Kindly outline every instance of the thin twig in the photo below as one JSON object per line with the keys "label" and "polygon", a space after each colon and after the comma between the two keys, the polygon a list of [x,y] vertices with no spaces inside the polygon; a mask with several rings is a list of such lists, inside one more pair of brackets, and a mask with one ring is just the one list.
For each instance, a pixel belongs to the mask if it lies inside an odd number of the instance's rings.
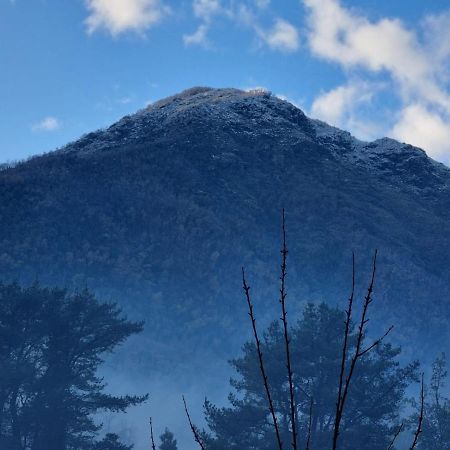
{"label": "thin twig", "polygon": [[421,391],[420,395],[421,403],[420,411],[419,415],[417,428],[414,435],[414,439],[411,448],[410,446],[410,450],[412,450],[416,448],[419,438],[419,437],[422,432],[422,426],[424,414],[424,375],[422,372],[421,385]]}
{"label": "thin twig", "polygon": [[149,422],[150,426],[151,440],[152,450],[156,450],[156,446],[155,445],[153,431],[152,423],[152,419],[151,416]]}
{"label": "thin twig", "polygon": [[272,418],[279,450],[282,450],[283,446],[280,434],[278,422],[275,412],[272,397],[270,391],[268,380],[264,366],[263,356],[261,348],[261,344],[259,338],[256,326],[256,322],[253,310],[253,305],[251,301],[250,292],[250,288],[247,284],[245,276],[245,271],[242,267],[242,274],[243,288],[245,295],[249,311],[249,315],[251,319],[252,327],[255,340],[259,363],[260,370],[263,380],[270,411]]}
{"label": "thin twig", "polygon": [[343,349],[342,354],[340,379],[338,393],[338,398],[336,408],[336,413],[333,434],[333,444],[332,449],[336,450],[339,435],[340,427],[351,382],[357,362],[364,355],[381,343],[385,337],[389,334],[393,327],[390,327],[384,335],[367,348],[362,351],[362,346],[365,335],[365,330],[369,320],[367,317],[369,307],[373,300],[372,297],[376,273],[377,249],[373,258],[373,263],[371,279],[364,302],[358,329],[355,351],[351,359],[348,373],[344,384],[343,381],[345,370],[351,319],[354,291],[354,280],[355,276],[354,263],[354,254],[353,258],[352,293],[349,300],[349,305],[347,311],[347,315]]}
{"label": "thin twig", "polygon": [[341,406],[344,381],[344,377],[348,348],[348,341],[350,332],[350,328],[355,288],[355,255],[353,251],[352,256],[352,285],[351,294],[349,298],[348,305],[346,312],[346,316],[344,336],[344,341],[342,351],[341,363],[339,381],[338,394],[336,404],[335,422],[334,426],[333,445],[333,450],[335,450],[337,445],[337,440],[339,432]]}
{"label": "thin twig", "polygon": [[312,428],[312,422],[313,404],[313,399],[311,398],[309,414],[308,430],[307,439],[305,450],[309,450],[310,449],[310,445]]}
{"label": "thin twig", "polygon": [[193,424],[189,413],[184,395],[182,397],[184,405],[185,412],[188,419],[191,430],[194,436],[195,441],[200,445],[201,450],[205,450],[204,444],[203,443],[200,437],[197,427]]}
{"label": "thin twig", "polygon": [[395,443],[398,437],[402,431],[404,427],[404,423],[402,422],[400,426],[398,428],[394,436],[387,449],[388,450],[393,450],[394,448]]}
{"label": "thin twig", "polygon": [[363,350],[358,354],[358,357],[361,357],[367,353],[375,347],[379,345],[389,334],[394,328],[394,326],[390,326],[383,336],[374,341],[370,346]]}
{"label": "thin twig", "polygon": [[288,252],[286,242],[285,211],[283,207],[282,216],[282,229],[283,241],[281,253],[282,257],[281,266],[281,273],[280,280],[281,284],[280,291],[280,300],[282,311],[282,315],[281,320],[283,324],[286,357],[288,377],[290,400],[290,409],[292,433],[292,444],[293,450],[297,450],[297,440],[296,417],[296,406],[294,390],[293,375],[290,352],[290,341],[288,333],[288,329],[286,305],[286,298],[287,294],[286,292],[287,256]]}

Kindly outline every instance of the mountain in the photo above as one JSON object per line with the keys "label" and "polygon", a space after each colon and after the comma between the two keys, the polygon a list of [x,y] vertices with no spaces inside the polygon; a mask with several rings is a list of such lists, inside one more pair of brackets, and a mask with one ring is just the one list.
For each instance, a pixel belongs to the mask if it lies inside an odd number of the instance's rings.
{"label": "mountain", "polygon": [[101,298],[117,300],[131,316],[146,319],[146,340],[129,347],[129,357],[145,369],[168,371],[198,363],[195,367],[211,366],[233,355],[248,333],[248,321],[241,290],[240,267],[247,266],[257,314],[264,324],[278,313],[277,290],[280,238],[280,217],[283,206],[286,210],[289,253],[288,282],[290,311],[294,317],[307,300],[322,300],[343,306],[350,290],[352,250],[356,253],[358,294],[363,295],[374,249],[379,249],[378,275],[372,315],[378,324],[395,323],[397,330],[392,339],[406,344],[410,351],[439,351],[448,336],[450,309],[450,169],[428,158],[423,150],[385,138],[370,143],[359,141],[346,132],[307,117],[299,108],[266,92],[229,89],[194,88],[157,102],[103,130],[90,133],[58,150],[0,170],[0,269],[3,279],[30,283],[37,279],[43,283],[94,289]]}

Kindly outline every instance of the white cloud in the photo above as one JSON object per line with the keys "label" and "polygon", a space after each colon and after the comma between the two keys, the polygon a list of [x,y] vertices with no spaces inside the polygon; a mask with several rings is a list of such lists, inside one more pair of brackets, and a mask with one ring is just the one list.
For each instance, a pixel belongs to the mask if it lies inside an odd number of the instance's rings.
{"label": "white cloud", "polygon": [[[433,155],[442,155],[442,146],[446,145],[446,152],[450,153],[450,141],[444,145],[441,127],[450,127],[450,96],[447,85],[448,79],[441,74],[447,72],[450,54],[450,11],[443,14],[426,17],[422,25],[422,31],[410,29],[397,18],[385,18],[375,21],[342,6],[339,0],[302,0],[307,9],[308,41],[311,52],[320,58],[337,63],[342,66],[346,74],[365,71],[382,78],[387,75],[402,110],[397,123],[392,126],[397,136],[415,145],[422,146]],[[344,110],[353,101],[351,92],[340,86],[327,96],[316,100],[316,109],[323,115],[339,115],[339,103]],[[433,139],[424,140],[423,135],[439,132],[440,145]],[[424,119],[421,133],[417,132],[416,128],[418,118]],[[327,102],[332,105],[330,111],[320,105]],[[420,111],[413,105],[421,105]],[[411,127],[408,134],[408,123]]]}
{"label": "white cloud", "polygon": [[125,105],[132,103],[134,99],[132,96],[126,96],[124,97],[120,98],[116,101],[120,104]]}
{"label": "white cloud", "polygon": [[369,84],[362,82],[355,82],[340,86],[334,89],[324,93],[317,97],[312,106],[311,112],[314,117],[318,117],[336,126],[342,126],[345,115],[355,106],[358,104],[370,102],[374,93]]}
{"label": "white cloud", "polygon": [[[426,50],[428,57],[433,59],[438,66],[440,67],[447,62],[450,55],[450,10],[438,15],[428,15],[423,21],[422,25],[425,35]],[[447,72],[447,70],[441,72],[442,75]]]}
{"label": "white cloud", "polygon": [[402,110],[398,121],[390,132],[391,136],[401,141],[412,143],[417,146],[426,149],[430,156],[443,162],[450,163],[450,129],[449,122],[445,122],[441,116],[436,113],[429,110],[423,105],[417,104],[413,104],[406,107]]}
{"label": "white cloud", "polygon": [[271,0],[254,0],[254,2],[257,8],[262,9],[263,9],[267,8],[270,4]]}
{"label": "white cloud", "polygon": [[409,95],[412,90],[419,89],[419,93],[435,99],[443,93],[436,84],[434,78],[434,69],[430,64],[429,55],[424,46],[419,43],[416,33],[407,29],[399,19],[382,19],[373,23],[363,16],[357,15],[343,8],[337,0],[303,0],[309,9],[309,41],[310,47],[314,54],[339,63],[346,68],[361,67],[373,72],[387,71],[404,90],[404,95]]}
{"label": "white cloud", "polygon": [[360,139],[370,140],[376,137],[380,130],[378,126],[371,121],[366,120],[361,110],[362,108],[367,109],[370,105],[374,96],[384,87],[381,83],[370,83],[358,80],[351,80],[346,84],[321,94],[313,102],[310,113],[314,117],[323,120],[334,126],[346,129],[350,129]]}
{"label": "white cloud", "polygon": [[161,21],[164,16],[169,12],[169,8],[163,4],[161,0],[86,0],[86,4],[89,14],[85,22],[87,27],[88,33],[92,33],[100,29],[105,29],[113,35],[117,35],[127,31],[132,31],[142,33],[150,27]]}
{"label": "white cloud", "polygon": [[269,47],[275,50],[280,50],[286,52],[293,52],[299,49],[299,33],[295,26],[283,19],[277,18],[274,25],[271,29],[264,31],[258,28],[258,35]]}
{"label": "white cloud", "polygon": [[208,37],[208,33],[211,29],[215,18],[224,18],[254,31],[260,43],[264,44],[275,50],[287,52],[292,52],[298,50],[299,46],[299,34],[297,28],[287,21],[281,18],[276,18],[272,28],[266,29],[259,25],[259,15],[263,11],[267,9],[270,4],[270,0],[257,0],[245,1],[241,0],[237,1],[233,0],[193,0],[192,7],[195,16],[201,20],[200,24],[192,34],[187,34],[183,35],[183,40],[186,45],[201,45],[208,48],[211,47]]}
{"label": "white cloud", "polygon": [[191,34],[187,34],[183,35],[183,40],[185,45],[195,45],[208,46],[208,39],[207,35],[209,27],[206,23],[200,24],[195,32]]}
{"label": "white cloud", "polygon": [[193,8],[195,16],[203,19],[208,20],[214,15],[222,11],[222,7],[219,0],[194,0],[193,4]]}
{"label": "white cloud", "polygon": [[185,45],[199,45],[209,49],[210,45],[208,38],[208,33],[211,23],[213,17],[219,15],[226,15],[230,12],[223,8],[220,0],[193,0],[192,6],[194,14],[197,18],[201,19],[201,23],[193,33],[183,35],[183,41]]}
{"label": "white cloud", "polygon": [[50,131],[54,131],[60,128],[61,125],[58,119],[54,117],[50,116],[45,118],[41,121],[37,123],[32,125],[31,129],[35,132],[45,131],[49,132]]}

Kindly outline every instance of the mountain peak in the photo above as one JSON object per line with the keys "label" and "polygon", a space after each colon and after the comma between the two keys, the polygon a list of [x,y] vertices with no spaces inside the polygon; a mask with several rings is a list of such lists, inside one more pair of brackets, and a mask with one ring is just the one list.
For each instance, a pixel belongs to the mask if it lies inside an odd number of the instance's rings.
{"label": "mountain peak", "polygon": [[179,93],[160,100],[148,106],[143,112],[146,113],[157,113],[166,110],[172,113],[177,113],[200,109],[204,113],[223,110],[235,108],[238,104],[247,105],[241,110],[241,114],[245,110],[250,113],[256,113],[264,105],[274,113],[282,114],[289,110],[295,110],[302,113],[296,106],[278,97],[273,95],[270,91],[260,88],[244,90],[233,88],[192,87]]}
{"label": "mountain peak", "polygon": [[[132,115],[126,116],[106,129],[87,134],[79,140],[64,147],[60,152],[75,153],[81,157],[91,157],[101,153],[112,154],[117,151],[124,152],[139,145],[144,153],[159,148],[168,149],[177,148],[184,152],[186,148],[206,147],[210,158],[216,158],[221,154],[235,157],[243,151],[248,151],[252,148],[279,153],[296,149],[299,158],[339,158],[342,164],[363,167],[367,170],[389,177],[391,183],[403,183],[414,188],[435,187],[444,180],[447,187],[449,168],[427,157],[423,150],[385,137],[371,142],[361,141],[347,132],[318,120],[309,118],[295,105],[263,89],[245,90],[229,88],[193,87],[154,103]],[[306,155],[305,150],[322,149],[314,154]]]}
{"label": "mountain peak", "polygon": [[161,108],[173,103],[195,103],[214,102],[232,100],[237,101],[245,98],[258,97],[263,97],[268,98],[272,96],[269,91],[262,89],[243,90],[234,88],[215,88],[198,86],[196,87],[189,88],[181,92],[158,101],[151,105],[146,109]]}

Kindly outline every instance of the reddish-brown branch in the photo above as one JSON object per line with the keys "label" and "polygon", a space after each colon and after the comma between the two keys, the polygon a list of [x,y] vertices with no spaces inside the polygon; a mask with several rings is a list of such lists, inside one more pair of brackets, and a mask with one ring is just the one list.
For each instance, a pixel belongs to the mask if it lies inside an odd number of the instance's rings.
{"label": "reddish-brown branch", "polygon": [[263,357],[260,340],[258,334],[256,324],[256,320],[254,315],[253,306],[250,295],[250,288],[247,284],[245,276],[245,271],[242,267],[242,276],[243,288],[245,295],[249,311],[249,315],[251,319],[251,321],[259,362],[259,366],[264,385],[265,390],[269,406],[269,410],[272,417],[274,427],[276,435],[276,438],[279,450],[282,450],[283,446],[279,429],[278,421],[276,415],[271,394],[267,376],[264,365]]}
{"label": "reddish-brown branch", "polygon": [[349,305],[347,310],[344,342],[342,354],[340,378],[338,392],[338,398],[336,404],[336,413],[333,434],[333,450],[337,450],[337,445],[341,423],[349,390],[356,365],[359,359],[382,342],[394,327],[390,327],[384,335],[363,351],[362,346],[365,335],[365,330],[369,320],[367,317],[369,307],[373,300],[372,297],[376,273],[377,251],[375,251],[373,262],[371,280],[364,301],[363,308],[357,332],[356,347],[353,355],[350,361],[350,365],[345,382],[343,382],[346,364],[346,360],[348,351],[348,341],[350,334],[350,327],[354,294],[355,275],[354,264],[354,254],[353,257],[352,292],[349,301]]}
{"label": "reddish-brown branch", "polygon": [[152,423],[152,419],[151,416],[149,422],[150,426],[150,430],[151,442],[152,450],[156,450],[156,446],[155,445],[153,431]]}
{"label": "reddish-brown branch", "polygon": [[281,273],[280,280],[281,284],[280,289],[280,301],[282,312],[281,320],[283,324],[286,357],[290,400],[290,410],[292,433],[292,444],[293,450],[297,450],[297,439],[296,416],[296,407],[293,378],[293,372],[291,363],[290,348],[290,341],[288,331],[288,327],[286,305],[286,286],[287,264],[287,256],[288,252],[286,242],[285,210],[283,208],[282,215],[282,232],[283,240],[281,253],[282,257],[281,266]]}
{"label": "reddish-brown branch", "polygon": [[346,317],[344,335],[344,341],[342,351],[340,372],[339,379],[338,394],[336,404],[335,422],[334,426],[333,441],[333,450],[335,450],[337,446],[337,441],[339,433],[340,417],[342,394],[344,383],[344,377],[348,348],[348,342],[350,331],[353,304],[355,288],[355,256],[353,252],[352,257],[352,287],[346,312]]}
{"label": "reddish-brown branch", "polygon": [[358,354],[358,358],[361,357],[370,351],[375,347],[379,345],[388,335],[393,329],[395,327],[391,326],[390,326],[383,336],[374,341],[370,346],[363,350]]}
{"label": "reddish-brown branch", "polygon": [[395,443],[398,437],[402,431],[404,427],[404,424],[403,421],[397,430],[394,436],[387,449],[388,450],[393,450],[394,448]]}
{"label": "reddish-brown branch", "polygon": [[345,381],[340,401],[340,405],[338,409],[338,413],[336,416],[333,438],[333,450],[337,450],[337,444],[340,426],[350,385],[359,356],[363,340],[365,327],[368,321],[367,316],[368,307],[372,301],[372,295],[375,278],[377,252],[375,252],[373,264],[371,280],[364,303],[358,330],[357,340],[355,353],[351,360],[350,365],[349,372]]}
{"label": "reddish-brown branch", "polygon": [[200,446],[201,450],[205,450],[205,448],[200,436],[199,432],[197,428],[193,423],[190,416],[184,395],[182,397],[184,405],[185,412],[192,432],[195,440],[198,444]]}
{"label": "reddish-brown branch", "polygon": [[414,439],[412,444],[410,448],[410,450],[414,450],[416,448],[419,438],[419,437],[422,432],[422,427],[424,415],[424,375],[422,372],[421,385],[421,391],[420,395],[421,403],[419,416],[418,421],[417,428],[414,435]]}
{"label": "reddish-brown branch", "polygon": [[312,424],[313,404],[313,399],[311,398],[309,414],[308,429],[306,445],[305,450],[309,450],[310,449],[310,445],[312,430]]}

